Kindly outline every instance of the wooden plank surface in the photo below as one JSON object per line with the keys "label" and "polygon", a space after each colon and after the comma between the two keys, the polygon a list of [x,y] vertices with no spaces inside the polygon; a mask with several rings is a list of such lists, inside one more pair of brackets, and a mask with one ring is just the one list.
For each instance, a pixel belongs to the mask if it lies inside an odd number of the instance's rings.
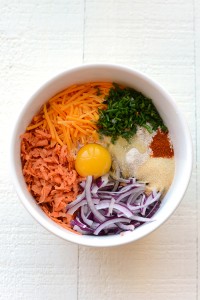
{"label": "wooden plank surface", "polygon": [[[1,68],[0,85],[1,96],[0,127],[0,241],[0,299],[32,299],[36,300],[51,299],[91,300],[95,299],[180,300],[193,300],[200,299],[200,288],[199,284],[200,272],[200,220],[199,195],[200,125],[200,5],[198,0],[150,0],[116,0],[94,0],[22,1],[0,0],[0,64]],[[105,249],[96,249],[78,246],[65,242],[53,236],[36,223],[21,205],[10,182],[7,160],[10,126],[12,120],[30,95],[47,79],[65,69],[78,64],[92,62],[109,62],[125,64],[145,72],[166,87],[173,96],[186,117],[191,131],[194,147],[194,167],[190,185],[180,206],[172,217],[157,231],[136,243],[117,248]]]}
{"label": "wooden plank surface", "polygon": [[197,195],[196,199],[197,199],[196,203],[197,217],[197,246],[198,244],[197,253],[198,257],[197,258],[197,299],[200,300],[200,285],[199,281],[200,277],[200,202],[199,204],[200,198],[199,196],[200,192],[200,138],[200,2],[197,0],[195,0],[194,7],[194,19],[195,41],[194,43],[195,47],[195,71],[196,71],[195,75],[196,75],[195,79],[196,101],[195,100],[196,106],[196,117],[195,115],[196,123],[196,164],[197,178],[196,185]]}
{"label": "wooden plank surface", "polygon": [[[85,48],[84,58],[86,62],[101,60],[103,62],[109,61],[123,63],[144,71],[165,86],[174,97],[187,118],[195,146],[196,131],[195,116],[195,76],[194,53],[194,9],[192,1],[160,1],[156,0],[150,1],[107,1],[86,1]],[[181,205],[171,219],[161,228],[147,238],[133,244],[116,249],[103,249],[105,250],[81,248],[80,253],[79,299],[137,299],[181,299],[190,300],[197,299],[197,217],[195,201],[196,197],[196,175],[195,170],[188,191]]]}
{"label": "wooden plank surface", "polygon": [[1,122],[0,146],[0,191],[1,195],[0,210],[0,299],[32,300],[49,299],[56,300],[77,299],[78,247],[53,236],[36,223],[20,203],[10,182],[6,158],[11,120],[34,91],[45,81],[57,73],[73,65],[82,63],[84,10],[83,1],[76,0],[70,1],[0,1],[0,58],[1,74],[0,78],[1,100],[0,118]]}

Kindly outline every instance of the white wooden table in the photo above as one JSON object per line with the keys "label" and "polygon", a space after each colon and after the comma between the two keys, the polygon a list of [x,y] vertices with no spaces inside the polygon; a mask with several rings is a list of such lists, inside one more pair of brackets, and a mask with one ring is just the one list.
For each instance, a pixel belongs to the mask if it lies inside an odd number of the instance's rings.
{"label": "white wooden table", "polygon": [[[196,0],[54,0],[0,0],[0,154],[0,299],[61,300],[69,299],[74,300],[130,299],[143,300],[193,300],[200,299],[200,220],[199,190],[200,131],[200,1]],[[149,236],[137,242],[119,248],[103,249],[96,249],[73,245],[53,236],[35,222],[20,203],[10,181],[7,158],[9,139],[9,132],[12,120],[29,97],[42,83],[59,72],[76,65],[90,62],[109,62],[125,64],[145,72],[166,87],[176,100],[186,117],[190,127],[194,144],[194,169],[188,190],[181,204],[173,216],[159,229]]]}

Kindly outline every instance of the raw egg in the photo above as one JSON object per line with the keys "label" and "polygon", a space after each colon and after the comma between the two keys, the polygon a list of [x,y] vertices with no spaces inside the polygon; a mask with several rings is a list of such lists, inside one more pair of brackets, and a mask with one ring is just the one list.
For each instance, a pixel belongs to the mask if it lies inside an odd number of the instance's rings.
{"label": "raw egg", "polygon": [[76,170],[79,175],[85,177],[90,175],[95,177],[93,178],[97,178],[105,174],[110,170],[111,164],[111,156],[108,150],[102,146],[98,144],[88,144],[84,146],[78,151],[75,163],[75,168]]}

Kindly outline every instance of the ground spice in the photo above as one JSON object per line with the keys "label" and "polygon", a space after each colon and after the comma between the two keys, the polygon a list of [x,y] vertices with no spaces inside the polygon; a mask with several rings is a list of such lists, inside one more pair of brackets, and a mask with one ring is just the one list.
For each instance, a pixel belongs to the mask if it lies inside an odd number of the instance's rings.
{"label": "ground spice", "polygon": [[155,157],[150,157],[144,164],[139,167],[136,173],[136,178],[140,181],[144,182],[148,182],[147,188],[147,192],[151,192],[152,190],[156,190],[161,192],[162,194],[162,199],[170,187],[171,184],[173,180],[175,167],[175,162],[174,157],[170,158]]}
{"label": "ground spice", "polygon": [[155,136],[154,136],[150,145],[151,151],[152,149],[152,154],[151,156],[155,157],[170,158],[174,156],[174,153],[172,145],[170,141],[168,133],[163,132],[160,130],[158,130]]}

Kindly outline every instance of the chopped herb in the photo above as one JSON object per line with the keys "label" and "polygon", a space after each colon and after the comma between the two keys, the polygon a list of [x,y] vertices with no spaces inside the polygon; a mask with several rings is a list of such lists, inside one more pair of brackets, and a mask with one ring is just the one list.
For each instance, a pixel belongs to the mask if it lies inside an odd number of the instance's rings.
{"label": "chopped herb", "polygon": [[167,132],[167,128],[164,124],[163,121],[154,105],[153,106],[152,100],[146,97],[141,93],[131,88],[120,88],[118,84],[114,83],[113,82],[113,86],[110,90],[108,96],[107,95],[104,102],[108,105],[106,110],[99,110],[99,119],[97,125],[99,129],[99,133],[102,135],[110,136],[113,144],[119,136],[120,136],[128,140],[135,134],[137,130],[137,126],[141,126],[147,129],[150,133],[154,130],[157,130],[159,126],[162,131]]}

